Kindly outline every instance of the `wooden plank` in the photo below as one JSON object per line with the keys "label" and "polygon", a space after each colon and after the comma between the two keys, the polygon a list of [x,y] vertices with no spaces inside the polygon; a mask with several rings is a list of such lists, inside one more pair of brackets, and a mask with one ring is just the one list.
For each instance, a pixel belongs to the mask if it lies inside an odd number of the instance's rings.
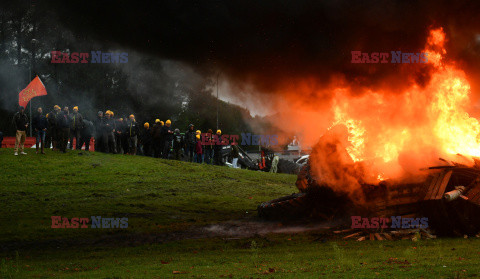
{"label": "wooden plank", "polygon": [[443,178],[442,182],[441,183],[437,189],[439,189],[438,190],[434,198],[432,198],[437,200],[443,198],[443,195],[445,192],[446,187],[448,183],[453,172],[454,171],[448,171]]}
{"label": "wooden plank", "polygon": [[345,239],[346,239],[354,237],[359,235],[363,232],[359,232],[355,233],[348,235],[342,238]]}
{"label": "wooden plank", "polygon": [[374,236],[379,240],[384,240],[384,238],[378,233],[374,233]]}
{"label": "wooden plank", "polygon": [[393,240],[392,236],[388,233],[383,233],[383,236],[388,240]]}
{"label": "wooden plank", "polygon": [[437,184],[438,180],[440,180],[443,175],[444,172],[443,171],[441,172],[434,175],[433,174],[432,182],[431,180],[430,185],[427,192],[425,196],[425,200],[427,200],[431,199],[432,193],[434,190]]}

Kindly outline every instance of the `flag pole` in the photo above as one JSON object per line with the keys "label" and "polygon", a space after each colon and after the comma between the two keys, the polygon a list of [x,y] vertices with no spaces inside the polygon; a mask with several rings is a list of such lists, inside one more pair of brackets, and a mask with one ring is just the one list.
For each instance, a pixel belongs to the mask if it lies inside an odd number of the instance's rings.
{"label": "flag pole", "polygon": [[30,101],[30,118],[29,116],[30,124],[29,123],[30,131],[30,137],[33,137],[32,126],[32,110],[31,106],[32,108],[33,97]]}

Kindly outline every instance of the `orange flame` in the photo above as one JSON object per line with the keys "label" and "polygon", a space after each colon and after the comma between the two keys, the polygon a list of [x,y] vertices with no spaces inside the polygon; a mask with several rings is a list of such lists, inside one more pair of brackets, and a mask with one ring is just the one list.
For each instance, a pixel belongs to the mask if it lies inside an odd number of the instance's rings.
{"label": "orange flame", "polygon": [[[290,111],[296,112],[303,111],[296,118],[303,131],[302,138],[309,144],[315,143],[320,135],[337,125],[347,126],[349,146],[345,147],[353,162],[364,164],[369,173],[362,180],[373,183],[386,178],[396,178],[408,174],[420,174],[418,169],[438,164],[438,158],[458,154],[480,156],[480,123],[466,112],[470,109],[470,86],[464,72],[453,64],[445,62],[444,57],[446,53],[444,46],[446,38],[442,28],[431,30],[423,52],[428,53],[428,63],[419,66],[431,68],[429,81],[421,86],[415,82],[400,94],[392,94],[387,90],[368,90],[362,94],[354,96],[348,83],[340,79],[332,83],[332,87],[325,89],[319,89],[310,81],[305,82],[301,88],[302,93],[296,92],[295,97],[291,94],[285,95]],[[327,105],[325,99],[317,96],[333,96]],[[414,67],[411,63],[400,67]],[[297,95],[309,97],[300,100]],[[322,166],[334,168],[338,166]],[[294,112],[290,117],[295,118]]]}

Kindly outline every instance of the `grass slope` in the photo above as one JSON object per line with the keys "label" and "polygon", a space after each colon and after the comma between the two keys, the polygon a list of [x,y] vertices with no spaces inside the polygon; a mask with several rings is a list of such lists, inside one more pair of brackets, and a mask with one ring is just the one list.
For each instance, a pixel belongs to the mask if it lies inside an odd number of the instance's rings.
{"label": "grass slope", "polygon": [[[238,278],[470,278],[480,278],[480,239],[446,239],[411,241],[367,241],[363,242],[332,240],[317,232],[294,234],[276,234],[238,239],[218,238],[192,239],[172,238],[164,241],[155,238],[136,244],[125,239],[148,239],[148,235],[170,234],[174,232],[231,220],[251,221],[256,219],[255,209],[259,202],[295,192],[295,176],[257,172],[149,158],[92,153],[80,156],[76,151],[63,154],[48,151],[46,156],[36,155],[31,150],[27,156],[14,157],[12,149],[0,149],[0,163],[2,170],[0,177],[0,248],[0,277],[5,278]],[[54,229],[50,228],[52,215],[71,217],[129,217],[128,229]]]}

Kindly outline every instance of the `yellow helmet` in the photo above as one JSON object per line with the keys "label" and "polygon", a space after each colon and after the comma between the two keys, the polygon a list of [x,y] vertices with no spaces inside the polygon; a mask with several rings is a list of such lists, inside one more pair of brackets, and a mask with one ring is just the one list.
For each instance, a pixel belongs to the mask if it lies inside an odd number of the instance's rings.
{"label": "yellow helmet", "polygon": [[196,132],[197,135],[201,134],[201,132],[202,131],[198,130]]}
{"label": "yellow helmet", "polygon": [[110,115],[113,113],[109,110],[108,109],[105,113],[105,115]]}
{"label": "yellow helmet", "polygon": [[219,134],[221,134],[222,133],[220,129],[218,129],[216,133]]}
{"label": "yellow helmet", "polygon": [[144,128],[149,128],[149,123],[147,122],[145,123],[144,124]]}
{"label": "yellow helmet", "polygon": [[47,113],[46,116],[47,119],[49,117],[49,113]]}
{"label": "yellow helmet", "polygon": [[111,116],[113,117],[114,116],[114,112],[112,111],[110,111]]}
{"label": "yellow helmet", "polygon": [[169,118],[165,123],[169,125],[171,124],[171,120]]}
{"label": "yellow helmet", "polygon": [[160,123],[161,122],[158,118],[157,120],[156,118],[155,123]]}
{"label": "yellow helmet", "polygon": [[161,126],[164,126],[164,121],[160,121]]}
{"label": "yellow helmet", "polygon": [[61,109],[60,106],[56,105],[55,104],[54,109]]}
{"label": "yellow helmet", "polygon": [[128,117],[130,118],[134,118],[134,115],[132,114]]}
{"label": "yellow helmet", "polygon": [[119,121],[123,121],[123,118],[120,118]]}
{"label": "yellow helmet", "polygon": [[77,110],[78,112],[78,106],[75,106],[74,105],[73,110]]}

